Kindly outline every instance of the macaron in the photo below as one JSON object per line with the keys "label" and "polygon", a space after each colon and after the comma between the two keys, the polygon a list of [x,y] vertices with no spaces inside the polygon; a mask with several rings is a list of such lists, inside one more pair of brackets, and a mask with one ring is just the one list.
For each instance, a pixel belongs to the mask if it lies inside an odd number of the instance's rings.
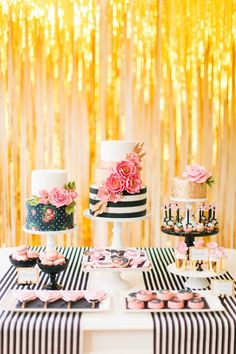
{"label": "macaron", "polygon": [[157,299],[167,301],[172,298],[173,298],[174,295],[173,294],[170,290],[164,289],[162,290],[158,290],[156,295]]}
{"label": "macaron", "polygon": [[193,294],[191,290],[189,289],[183,289],[179,290],[176,294],[177,298],[183,300],[189,300],[193,298]]}
{"label": "macaron", "polygon": [[129,309],[144,309],[144,302],[136,299],[136,300],[128,302],[127,305]]}
{"label": "macaron", "polygon": [[39,253],[36,251],[31,250],[27,250],[27,254],[28,258],[33,259],[35,259],[39,257]]}
{"label": "macaron", "polygon": [[58,258],[60,259],[56,259],[53,263],[55,266],[60,265],[66,264],[65,263],[65,258]]}
{"label": "macaron", "polygon": [[41,260],[41,264],[44,265],[50,266],[54,265],[53,261],[49,260],[45,258]]}
{"label": "macaron", "polygon": [[148,301],[147,305],[149,309],[163,309],[164,307],[164,302],[161,300],[157,299],[153,299],[153,300]]}
{"label": "macaron", "polygon": [[168,308],[173,309],[180,309],[184,308],[184,301],[176,297],[175,297],[171,299],[169,299],[167,304]]}
{"label": "macaron", "polygon": [[192,309],[203,309],[205,306],[205,304],[202,298],[193,298],[189,300],[188,303],[188,307]]}
{"label": "macaron", "polygon": [[28,261],[29,260],[26,254],[16,254],[15,256],[15,260],[20,261]]}
{"label": "macaron", "polygon": [[46,253],[46,258],[49,260],[53,261],[57,259],[58,257],[58,252],[54,251],[49,251],[47,252]]}
{"label": "macaron", "polygon": [[130,301],[133,301],[137,299],[137,292],[132,292],[128,294],[127,299],[128,303]]}
{"label": "macaron", "polygon": [[153,299],[153,295],[151,291],[147,290],[141,290],[137,292],[137,296],[136,294],[138,300],[143,301],[148,301]]}
{"label": "macaron", "polygon": [[25,254],[26,253],[28,248],[27,247],[26,245],[22,245],[18,247],[17,246],[16,252],[19,254]]}

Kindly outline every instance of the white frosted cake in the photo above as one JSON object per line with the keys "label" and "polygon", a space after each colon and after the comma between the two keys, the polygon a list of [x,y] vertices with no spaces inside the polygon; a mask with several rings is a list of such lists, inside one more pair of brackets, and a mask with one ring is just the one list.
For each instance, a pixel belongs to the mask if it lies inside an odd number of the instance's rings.
{"label": "white frosted cake", "polygon": [[63,170],[56,170],[47,169],[43,170],[32,170],[31,185],[32,196],[26,200],[26,223],[25,227],[30,230],[43,231],[56,231],[74,228],[73,218],[75,205],[76,204],[74,199],[78,196],[75,190],[75,182],[68,182],[68,178],[67,171]]}
{"label": "white frosted cake", "polygon": [[142,152],[142,144],[138,144],[133,141],[118,141],[101,141],[101,157],[100,162],[96,170],[96,183],[90,186],[90,210],[91,214],[101,217],[114,218],[125,218],[140,217],[146,215],[146,206],[147,188],[143,186],[140,176],[141,164],[140,166],[141,160],[144,155]]}

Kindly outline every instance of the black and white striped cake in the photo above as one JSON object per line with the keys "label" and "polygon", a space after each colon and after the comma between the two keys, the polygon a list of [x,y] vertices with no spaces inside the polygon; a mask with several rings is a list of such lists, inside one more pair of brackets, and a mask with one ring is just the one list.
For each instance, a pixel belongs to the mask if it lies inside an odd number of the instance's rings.
{"label": "black and white striped cake", "polygon": [[[116,203],[108,202],[105,212],[96,216],[101,217],[112,218],[128,218],[141,217],[146,215],[147,190],[147,187],[143,186],[140,190],[140,192],[135,194],[130,194],[124,190],[122,199]],[[90,213],[94,216],[93,208],[96,203],[98,203],[99,199],[97,196],[98,191],[98,187],[95,185],[90,185],[90,195],[89,199],[90,205]]]}

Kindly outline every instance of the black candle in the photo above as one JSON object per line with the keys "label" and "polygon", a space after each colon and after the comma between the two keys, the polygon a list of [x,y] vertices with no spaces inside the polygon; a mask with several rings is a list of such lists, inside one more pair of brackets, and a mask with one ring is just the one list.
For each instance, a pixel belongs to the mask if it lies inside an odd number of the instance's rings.
{"label": "black candle", "polygon": [[189,223],[189,209],[187,209],[187,226]]}
{"label": "black candle", "polygon": [[167,220],[167,206],[165,205],[164,209],[165,207],[165,217]]}
{"label": "black candle", "polygon": [[177,221],[179,222],[180,221],[179,214],[179,207],[177,210]]}
{"label": "black candle", "polygon": [[201,209],[199,209],[199,223],[201,223]]}
{"label": "black candle", "polygon": [[209,207],[208,218],[208,222],[210,222],[211,218],[212,210],[211,206]]}
{"label": "black candle", "polygon": [[171,220],[171,204],[169,204],[169,220]]}
{"label": "black candle", "polygon": [[215,219],[215,205],[213,208],[213,219]]}

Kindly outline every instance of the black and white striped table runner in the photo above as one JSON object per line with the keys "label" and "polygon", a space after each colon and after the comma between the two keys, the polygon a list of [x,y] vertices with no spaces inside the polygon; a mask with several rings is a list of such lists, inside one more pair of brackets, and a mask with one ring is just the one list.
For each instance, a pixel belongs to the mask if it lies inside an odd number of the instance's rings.
{"label": "black and white striped table runner", "polygon": [[[154,328],[154,354],[236,354],[236,297],[231,298],[227,297],[222,303],[224,307],[224,311],[220,312],[198,313],[152,313]],[[145,285],[147,289],[179,289],[184,288],[184,282],[186,278],[169,273],[166,268],[168,264],[174,262],[173,249],[169,248],[149,248],[144,250],[146,250],[154,266],[152,272],[143,273]],[[233,279],[228,272],[224,275],[219,277],[221,279]]]}
{"label": "black and white striped table runner", "polygon": [[[79,354],[80,338],[80,325],[81,313],[27,313],[7,312],[3,311],[0,315],[0,354]],[[69,263],[67,269],[58,275],[58,283],[62,284],[64,289],[69,289],[74,290],[86,288],[88,280],[88,274],[81,271],[81,259],[84,248],[76,248],[69,247],[65,248],[58,248],[58,251],[62,253],[69,259]],[[0,285],[0,299],[9,289],[41,289],[48,281],[48,275],[41,272],[39,284],[25,287],[16,284],[16,271],[14,267],[11,267],[2,279]],[[34,248],[38,250],[44,250],[41,248]]]}

